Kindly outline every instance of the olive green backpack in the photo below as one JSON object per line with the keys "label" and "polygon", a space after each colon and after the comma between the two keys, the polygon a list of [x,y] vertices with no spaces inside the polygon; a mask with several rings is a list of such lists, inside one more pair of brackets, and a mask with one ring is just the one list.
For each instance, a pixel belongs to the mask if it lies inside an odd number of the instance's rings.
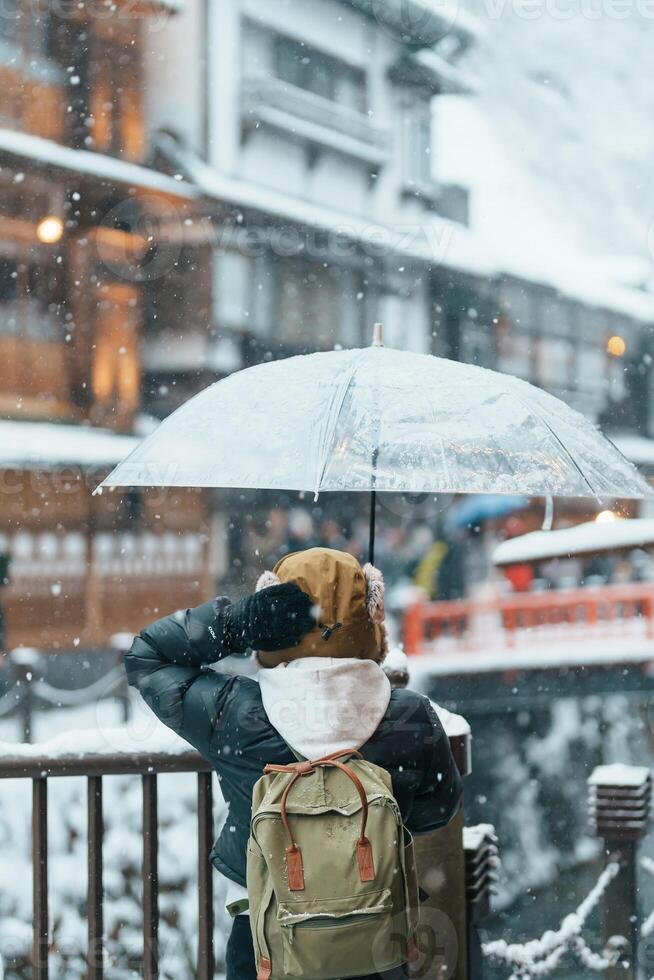
{"label": "olive green backpack", "polygon": [[337,980],[390,970],[414,958],[418,908],[418,894],[412,843],[392,791],[390,775],[382,768],[364,760],[352,748],[314,761],[303,760],[287,766],[268,765],[254,787],[251,826],[247,858],[247,883],[258,980]]}

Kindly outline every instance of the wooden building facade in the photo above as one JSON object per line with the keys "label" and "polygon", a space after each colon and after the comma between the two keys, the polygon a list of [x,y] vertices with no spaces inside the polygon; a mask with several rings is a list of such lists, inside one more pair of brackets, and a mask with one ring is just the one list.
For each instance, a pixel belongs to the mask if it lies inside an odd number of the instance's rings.
{"label": "wooden building facade", "polygon": [[150,168],[142,73],[143,47],[151,17],[162,15],[162,3],[78,4],[6,0],[0,20],[0,551],[9,557],[7,581],[0,591],[4,622],[3,650],[24,646],[53,650],[106,647],[114,633],[136,630],[155,615],[195,602],[207,594],[208,517],[205,494],[192,491],[137,493],[91,497],[92,488],[124,453],[141,412],[141,342],[148,305],[146,298],[161,270],[151,227],[171,217],[181,222],[193,193],[187,186]]}

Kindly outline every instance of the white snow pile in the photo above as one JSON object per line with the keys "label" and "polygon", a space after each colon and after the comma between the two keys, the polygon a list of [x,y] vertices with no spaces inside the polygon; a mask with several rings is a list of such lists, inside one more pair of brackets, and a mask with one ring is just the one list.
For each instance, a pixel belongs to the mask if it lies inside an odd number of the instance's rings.
{"label": "white snow pile", "polygon": [[483,945],[483,954],[513,968],[510,980],[529,980],[534,977],[550,975],[558,968],[566,953],[576,956],[582,965],[591,970],[602,972],[612,965],[613,961],[604,956],[591,951],[581,936],[587,920],[596,907],[610,884],[620,871],[620,864],[612,861],[601,873],[594,887],[575,911],[567,916],[556,931],[548,930],[540,938],[521,944],[510,944],[503,940],[489,941]]}
{"label": "white snow pile", "polygon": [[89,730],[69,730],[44,741],[34,744],[0,742],[0,755],[19,757],[28,759],[45,755],[53,759],[70,758],[82,758],[89,755],[109,755],[118,754],[130,756],[136,753],[153,753],[181,754],[193,752],[190,745],[153,717],[145,729],[138,725],[120,726],[103,726]]}
{"label": "white snow pile", "polygon": [[554,557],[563,557],[624,548],[637,548],[654,543],[654,518],[617,520],[605,523],[587,522],[570,527],[549,531],[535,531],[504,541],[495,548],[492,555],[493,563],[500,566],[516,563],[543,560]]}
{"label": "white snow pile", "polygon": [[499,268],[534,282],[542,282],[597,306],[617,309],[642,319],[651,321],[654,297],[643,290],[652,280],[652,221],[654,198],[650,172],[654,149],[654,131],[649,123],[654,114],[654,89],[643,84],[642,66],[648,63],[654,39],[654,18],[640,14],[639,4],[629,5],[619,17],[600,5],[588,15],[580,4],[560,5],[522,0],[510,3],[494,0],[474,5],[462,0],[463,9],[471,8],[483,28],[458,66],[479,80],[478,93],[473,96],[441,96],[435,100],[435,170],[437,179],[461,184],[471,189],[471,230],[485,241]]}
{"label": "white snow pile", "polygon": [[473,826],[464,826],[463,833],[464,846],[466,850],[477,850],[483,842],[487,839],[497,844],[497,837],[494,825],[481,823]]}
{"label": "white snow pile", "polygon": [[647,767],[626,765],[617,763],[596,767],[588,780],[590,786],[604,786],[617,788],[641,786],[650,779],[650,771]]}

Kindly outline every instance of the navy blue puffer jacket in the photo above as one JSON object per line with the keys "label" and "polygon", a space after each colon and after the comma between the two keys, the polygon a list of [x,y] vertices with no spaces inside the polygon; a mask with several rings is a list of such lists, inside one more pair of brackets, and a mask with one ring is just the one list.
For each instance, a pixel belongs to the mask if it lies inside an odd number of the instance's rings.
{"label": "navy blue puffer jacket", "polygon": [[[296,759],[268,718],[263,706],[258,682],[252,678],[222,674],[207,666],[230,654],[222,625],[223,613],[230,600],[220,597],[198,607],[170,615],[153,623],[137,636],[125,661],[129,683],[137,688],[158,718],[188,741],[211,763],[218,775],[229,814],[211,855],[215,867],[230,879],[245,886],[246,852],[253,788],[266,763],[287,764]],[[412,833],[426,832],[446,824],[457,810],[462,788],[446,734],[427,698],[410,690],[395,690],[379,727],[361,749],[364,758],[388,770],[405,823]]]}

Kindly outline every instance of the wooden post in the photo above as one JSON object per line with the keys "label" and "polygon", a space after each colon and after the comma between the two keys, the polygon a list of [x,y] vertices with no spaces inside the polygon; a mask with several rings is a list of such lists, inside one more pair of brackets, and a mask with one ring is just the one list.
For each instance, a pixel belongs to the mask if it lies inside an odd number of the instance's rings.
{"label": "wooden post", "polygon": [[479,923],[490,911],[491,898],[497,877],[496,870],[499,865],[499,854],[494,829],[490,824],[464,828],[464,844],[466,871],[467,941],[468,953],[468,980],[480,980],[483,976],[483,958],[478,928]]}
{"label": "wooden post", "polygon": [[158,867],[158,817],[157,774],[153,773],[142,776],[143,801],[143,940],[144,950],[143,973],[144,980],[156,980],[159,976],[159,908],[158,900],[159,892]]}
{"label": "wooden post", "polygon": [[87,923],[88,939],[87,950],[88,980],[103,980],[103,858],[103,815],[102,776],[94,775],[87,778],[87,810],[88,814],[87,853],[88,880],[87,885]]}
{"label": "wooden post", "polygon": [[33,778],[32,829],[33,916],[32,973],[34,980],[48,980],[49,921],[48,916],[48,859],[47,806],[47,779],[43,777]]}
{"label": "wooden post", "polygon": [[[463,843],[464,812],[463,805],[448,826],[415,839],[416,859],[421,896],[420,923],[417,935],[419,957],[410,969],[410,975],[421,980],[467,980],[468,972],[465,857]],[[461,734],[450,738],[451,747],[461,775],[466,776],[470,771],[470,736]]]}
{"label": "wooden post", "polygon": [[589,808],[591,823],[597,836],[602,838],[605,864],[619,862],[620,871],[608,886],[603,898],[603,934],[607,952],[615,952],[616,963],[605,972],[606,980],[636,980],[638,959],[637,895],[636,868],[638,843],[645,835],[649,818],[651,793],[651,778],[649,770],[643,767],[610,765],[597,767],[589,778]]}
{"label": "wooden post", "polygon": [[198,773],[197,781],[198,791],[198,913],[199,920],[197,968],[198,980],[212,980],[215,967],[213,941],[214,920],[213,907],[213,868],[208,857],[213,843],[213,811],[212,772]]}

